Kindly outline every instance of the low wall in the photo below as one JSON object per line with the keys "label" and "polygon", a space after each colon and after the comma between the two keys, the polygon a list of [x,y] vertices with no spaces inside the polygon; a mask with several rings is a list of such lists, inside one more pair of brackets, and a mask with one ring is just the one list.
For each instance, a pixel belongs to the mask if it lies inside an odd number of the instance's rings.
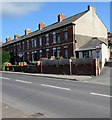
{"label": "low wall", "polygon": [[[64,59],[60,60],[45,60],[41,62],[43,63],[38,66],[34,65],[26,66],[8,66],[6,67],[6,71],[8,70],[17,72],[21,72],[22,70],[22,72],[37,73],[55,74],[68,74],[69,76],[70,72],[70,63],[69,59]],[[90,58],[86,59],[88,58],[84,59],[74,59],[71,63],[71,73],[75,75],[96,75],[96,60],[94,60]]]}

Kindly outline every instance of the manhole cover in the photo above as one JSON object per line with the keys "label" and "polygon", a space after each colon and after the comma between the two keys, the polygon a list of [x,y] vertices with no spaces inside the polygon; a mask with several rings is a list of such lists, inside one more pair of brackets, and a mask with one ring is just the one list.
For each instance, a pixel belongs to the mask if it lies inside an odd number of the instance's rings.
{"label": "manhole cover", "polygon": [[36,118],[44,116],[44,114],[43,114],[39,112],[40,113],[34,113],[29,116]]}

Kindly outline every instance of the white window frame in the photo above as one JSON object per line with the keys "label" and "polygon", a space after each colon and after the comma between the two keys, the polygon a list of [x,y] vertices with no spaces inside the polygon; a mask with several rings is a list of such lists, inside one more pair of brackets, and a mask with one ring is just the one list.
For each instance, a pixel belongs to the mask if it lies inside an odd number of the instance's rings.
{"label": "white window frame", "polygon": [[27,49],[29,49],[29,40],[27,40]]}
{"label": "white window frame", "polygon": [[30,57],[29,56],[29,52],[27,52],[27,58],[28,62]]}
{"label": "white window frame", "polygon": [[[60,57],[61,55],[61,51],[59,46],[57,49],[57,57]],[[60,52],[60,56],[59,54]]]}
{"label": "white window frame", "polygon": [[54,32],[52,33],[53,37],[53,43],[56,43],[56,32]]}
{"label": "white window frame", "polygon": [[49,34],[46,34],[46,45],[49,45]]}
{"label": "white window frame", "polygon": [[42,37],[39,37],[39,45],[42,46]]}
{"label": "white window frame", "polygon": [[48,59],[49,55],[49,49],[46,49],[46,56]]}
{"label": "white window frame", "polygon": [[53,56],[55,56],[54,52],[55,53],[56,52],[56,48],[53,48]]}
{"label": "white window frame", "polygon": [[[64,31],[64,40],[68,40],[68,31]],[[66,34],[65,35],[65,33],[66,33]]]}
{"label": "white window frame", "polygon": [[41,59],[42,57],[42,50],[39,50],[39,55]]}

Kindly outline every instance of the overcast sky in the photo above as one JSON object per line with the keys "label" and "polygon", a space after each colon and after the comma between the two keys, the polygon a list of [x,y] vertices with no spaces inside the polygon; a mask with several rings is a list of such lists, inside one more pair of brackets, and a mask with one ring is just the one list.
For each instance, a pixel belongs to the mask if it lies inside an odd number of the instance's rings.
{"label": "overcast sky", "polygon": [[65,17],[69,17],[76,14],[84,11],[87,10],[87,6],[90,5],[95,6],[97,11],[98,16],[99,16],[104,23],[105,25],[108,29],[109,32],[110,30],[110,3],[108,2],[89,2],[91,3],[83,2],[85,3],[81,2],[3,2],[2,5],[2,11],[0,8],[0,12],[2,13],[1,19],[2,17],[2,35],[0,35],[0,41],[2,40],[4,43],[6,37],[9,36],[13,39],[13,35],[15,34],[24,35],[24,31],[26,28],[30,28],[32,32],[38,29],[38,24],[42,22],[43,22],[47,25],[46,26],[51,24],[57,22],[57,18],[58,14],[63,13],[67,16]]}

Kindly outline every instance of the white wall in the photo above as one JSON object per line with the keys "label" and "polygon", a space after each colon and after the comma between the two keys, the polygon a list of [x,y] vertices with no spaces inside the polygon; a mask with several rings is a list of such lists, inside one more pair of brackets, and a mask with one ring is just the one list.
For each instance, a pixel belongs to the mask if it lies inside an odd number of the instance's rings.
{"label": "white wall", "polygon": [[91,6],[91,9],[84,15],[74,22],[76,24],[75,29],[75,34],[80,35],[90,36],[94,37],[98,37],[107,38],[107,28],[105,26],[101,21],[97,15],[95,10],[94,7]]}
{"label": "white wall", "polygon": [[105,64],[106,63],[104,62],[109,60],[109,51],[108,47],[104,44],[102,44],[101,47],[101,55],[102,67],[103,68]]}

